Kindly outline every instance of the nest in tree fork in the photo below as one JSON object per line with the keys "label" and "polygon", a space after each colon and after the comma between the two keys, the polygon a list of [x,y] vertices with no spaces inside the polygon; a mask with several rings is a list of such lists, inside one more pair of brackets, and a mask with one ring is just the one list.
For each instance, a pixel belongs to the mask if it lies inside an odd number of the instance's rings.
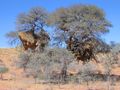
{"label": "nest in tree fork", "polygon": [[86,37],[85,37],[80,40],[76,39],[77,38],[70,37],[68,41],[67,42],[67,49],[73,52],[75,56],[78,61],[80,60],[84,62],[87,62],[93,59],[97,62],[95,54],[96,55],[98,53],[104,53],[109,52],[109,48],[110,49],[108,45],[106,43],[99,39],[94,37],[90,37],[88,36]]}
{"label": "nest in tree fork", "polygon": [[[37,36],[39,35],[35,34],[31,31],[28,31],[24,32],[19,32],[18,34],[21,41],[25,50],[28,50],[28,48],[33,49],[34,49],[38,46],[42,44],[47,44],[49,40],[50,39],[48,35],[43,35]],[[46,38],[47,39],[46,42],[42,42],[45,41]],[[46,34],[46,33],[45,32],[45,34]],[[38,45],[38,43],[39,43],[39,44]]]}

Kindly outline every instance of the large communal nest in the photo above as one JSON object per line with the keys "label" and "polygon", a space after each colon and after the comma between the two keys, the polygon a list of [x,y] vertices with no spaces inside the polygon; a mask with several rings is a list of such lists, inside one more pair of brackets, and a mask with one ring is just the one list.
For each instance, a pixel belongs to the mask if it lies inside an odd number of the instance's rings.
{"label": "large communal nest", "polygon": [[47,44],[48,46],[48,44],[50,40],[50,38],[48,34],[45,30],[42,29],[39,33],[34,33],[33,31],[19,32],[18,34],[21,41],[25,50],[28,50],[28,48],[33,49],[33,50],[37,48],[37,47],[41,48],[40,47],[44,48]]}
{"label": "large communal nest", "polygon": [[106,53],[110,51],[110,48],[105,42],[98,38],[93,36],[85,36],[81,38],[82,37],[77,38],[79,37],[73,37],[71,36],[67,42],[67,49],[73,52],[75,56],[78,61],[80,60],[84,62],[87,62],[94,59],[97,63],[96,56],[96,54],[101,53]]}

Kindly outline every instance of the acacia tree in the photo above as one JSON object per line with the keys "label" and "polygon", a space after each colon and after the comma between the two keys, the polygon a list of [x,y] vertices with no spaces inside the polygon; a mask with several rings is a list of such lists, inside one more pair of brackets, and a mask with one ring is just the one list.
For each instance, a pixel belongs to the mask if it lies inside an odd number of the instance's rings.
{"label": "acacia tree", "polygon": [[115,54],[119,54],[120,52],[120,43],[117,43],[113,45],[112,48],[112,52],[117,53]]}
{"label": "acacia tree", "polygon": [[52,14],[49,21],[47,22],[53,25],[58,29],[56,30],[61,30],[65,32],[66,32],[69,37],[72,35],[77,36],[77,35],[81,35],[81,37],[87,35],[99,35],[105,33],[109,31],[108,27],[111,25],[105,18],[105,15],[103,11],[97,7],[96,6],[86,5],[76,5],[66,8],[61,8],[52,13]]}
{"label": "acacia tree", "polygon": [[94,75],[97,71],[97,66],[91,63],[88,63],[86,64],[80,67],[82,68],[79,70],[78,76],[80,80],[87,83],[87,86],[88,90],[90,89],[89,86],[89,81],[93,81],[95,77],[94,76]]}
{"label": "acacia tree", "polygon": [[120,43],[116,43],[118,44],[114,44],[114,46],[112,48],[112,52],[113,52],[117,55],[115,55],[117,59],[117,61],[116,61],[119,67],[120,67]]}
{"label": "acacia tree", "polygon": [[112,73],[112,69],[115,67],[113,67],[115,63],[116,64],[118,60],[117,55],[112,49],[111,52],[105,55],[102,59],[102,60],[104,67],[105,71],[106,79],[108,82],[108,90],[112,90],[111,89],[112,82],[114,85],[115,81],[113,80],[117,79],[115,77],[111,78]]}
{"label": "acacia tree", "polygon": [[[67,44],[67,48],[72,51],[76,50],[76,46],[77,48],[77,53],[81,56],[85,57],[85,54],[86,56],[88,52],[86,53],[84,52],[88,49],[86,49],[87,46],[91,48],[92,49],[96,48],[94,47],[101,49],[101,46],[106,46],[105,42],[102,41],[100,37],[103,34],[109,32],[109,27],[112,25],[106,20],[104,12],[99,8],[95,6],[89,5],[76,5],[66,8],[60,8],[56,10],[56,11],[52,13],[49,20],[48,19],[48,23],[54,27],[55,27],[55,35],[54,37],[57,42],[58,43],[65,42]],[[79,47],[77,44],[75,43],[79,43]],[[95,50],[92,50],[92,51],[93,52]],[[104,50],[103,47],[102,50]]]}
{"label": "acacia tree", "polygon": [[65,49],[57,48],[47,48],[42,52],[39,51],[39,50],[35,52],[28,51],[24,53],[21,54],[19,58],[19,60],[16,65],[20,68],[23,68],[28,76],[33,76],[35,80],[38,78],[42,77],[42,79],[49,81],[49,80],[52,81],[56,81],[58,83],[61,81],[66,82],[67,80],[67,68],[70,62],[72,62],[74,58],[72,53],[69,51]]}
{"label": "acacia tree", "polygon": [[18,23],[16,23],[17,29],[17,30],[22,31],[29,31],[30,30],[34,32],[36,31],[40,31],[39,30],[44,28],[44,26],[46,26],[47,13],[46,10],[40,7],[34,7],[36,8],[32,8],[28,13],[23,13],[19,14],[16,22]]}
{"label": "acacia tree", "polygon": [[19,44],[18,33],[17,31],[10,31],[10,32],[6,34],[6,37],[9,39],[8,42],[10,45]]}
{"label": "acacia tree", "polygon": [[37,33],[42,30],[45,30],[43,29],[47,26],[46,22],[46,18],[47,20],[48,15],[46,10],[40,7],[33,7],[35,8],[31,8],[31,10],[29,12],[25,13],[20,13],[17,18],[16,21],[16,31],[12,31],[6,34],[6,36],[10,39],[9,42],[13,44],[15,44],[15,42],[17,42],[19,38],[18,37],[18,32],[21,31],[32,31],[33,33]]}

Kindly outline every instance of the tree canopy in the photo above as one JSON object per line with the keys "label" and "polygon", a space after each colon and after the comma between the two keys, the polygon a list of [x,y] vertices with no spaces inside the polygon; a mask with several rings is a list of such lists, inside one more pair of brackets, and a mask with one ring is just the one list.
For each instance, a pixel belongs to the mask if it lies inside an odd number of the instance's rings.
{"label": "tree canopy", "polygon": [[17,30],[20,31],[30,31],[28,30],[38,31],[44,28],[45,25],[46,27],[46,21],[48,14],[47,16],[47,11],[44,9],[40,7],[36,7],[32,8],[28,13],[23,13],[19,14],[16,22]]}
{"label": "tree canopy", "polygon": [[87,35],[100,35],[104,33],[109,32],[109,27],[112,25],[106,20],[104,12],[99,8],[95,6],[91,5],[75,5],[67,8],[60,8],[56,10],[56,11],[52,13],[48,21],[48,23],[52,25],[58,30],[62,30],[63,32],[64,33],[69,36],[82,36],[80,37]]}
{"label": "tree canopy", "polygon": [[89,54],[89,58],[91,57],[90,55],[96,54],[92,52],[95,50],[93,49],[97,48],[98,52],[103,50],[104,51],[106,50],[107,44],[104,42],[103,41],[100,36],[105,33],[109,32],[109,27],[111,27],[111,25],[105,17],[103,10],[95,6],[91,5],[75,5],[67,8],[60,8],[56,10],[56,11],[52,13],[48,21],[48,23],[54,27],[55,29],[55,40],[57,40],[59,42],[63,41],[67,44],[67,48],[72,51],[77,51],[76,53],[78,54],[79,52],[79,56],[87,57],[85,56]]}
{"label": "tree canopy", "polygon": [[[60,8],[56,10],[50,14],[47,13],[43,8],[39,7],[33,8],[27,13],[23,13],[19,14],[19,15],[16,22],[17,30],[18,31],[31,31],[36,34],[36,33],[39,34],[38,31],[44,30],[45,26],[52,27],[50,26],[54,26],[51,28],[54,29],[54,32],[52,32],[54,36],[54,41],[58,43],[56,44],[64,43],[64,46],[67,45],[66,48],[69,50],[73,51],[73,53],[76,53],[83,57],[89,57],[86,59],[89,59],[94,56],[94,54],[98,53],[99,52],[104,52],[109,51],[109,46],[101,39],[101,35],[109,32],[109,27],[111,27],[112,26],[110,22],[106,19],[105,14],[102,9],[98,8],[97,6],[91,5],[85,5],[77,4],[79,5],[75,5],[65,8]],[[13,36],[12,34],[8,34],[8,36],[12,35]],[[15,37],[14,39],[16,39]]]}
{"label": "tree canopy", "polygon": [[6,37],[9,38],[9,43],[11,44],[15,44],[16,42],[19,43],[20,39],[19,41],[18,33],[22,31],[26,32],[27,31],[32,31],[34,35],[37,34],[39,34],[41,30],[46,30],[44,29],[46,25],[47,26],[46,20],[48,16],[47,12],[44,8],[40,7],[33,7],[35,8],[31,8],[29,12],[24,13],[20,13],[16,19],[16,30],[14,31],[12,31],[6,34]]}

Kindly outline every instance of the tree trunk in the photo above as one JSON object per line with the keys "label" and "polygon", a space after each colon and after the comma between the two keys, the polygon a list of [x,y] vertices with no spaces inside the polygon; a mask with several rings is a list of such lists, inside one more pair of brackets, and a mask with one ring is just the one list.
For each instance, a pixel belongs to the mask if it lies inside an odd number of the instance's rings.
{"label": "tree trunk", "polygon": [[108,84],[108,90],[110,90],[110,76],[109,74],[107,78]]}

